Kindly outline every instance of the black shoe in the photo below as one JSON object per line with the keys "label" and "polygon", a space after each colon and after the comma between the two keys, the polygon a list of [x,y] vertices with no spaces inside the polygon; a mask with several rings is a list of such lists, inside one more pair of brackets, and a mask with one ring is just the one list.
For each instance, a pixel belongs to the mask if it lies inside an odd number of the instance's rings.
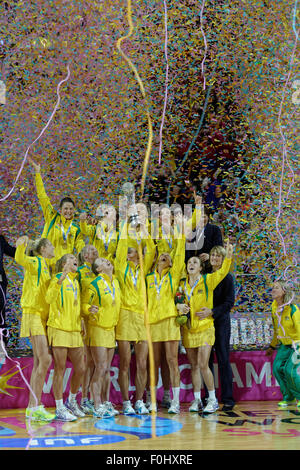
{"label": "black shoe", "polygon": [[222,408],[222,411],[229,411],[233,410],[233,409],[235,405],[233,404],[224,404]]}

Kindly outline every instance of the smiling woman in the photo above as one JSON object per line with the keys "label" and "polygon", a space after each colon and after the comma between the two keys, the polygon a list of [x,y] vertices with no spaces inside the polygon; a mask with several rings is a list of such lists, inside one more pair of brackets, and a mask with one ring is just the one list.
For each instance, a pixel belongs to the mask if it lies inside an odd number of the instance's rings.
{"label": "smiling woman", "polygon": [[45,223],[42,235],[45,238],[51,241],[55,249],[55,256],[50,266],[54,266],[55,262],[65,254],[73,253],[74,249],[79,253],[85,244],[80,228],[74,221],[75,207],[73,200],[69,197],[64,197],[60,202],[59,211],[55,210],[45,190],[42,178],[40,172],[40,165],[33,162],[30,158],[29,161],[35,171],[35,181],[38,198],[44,215]]}

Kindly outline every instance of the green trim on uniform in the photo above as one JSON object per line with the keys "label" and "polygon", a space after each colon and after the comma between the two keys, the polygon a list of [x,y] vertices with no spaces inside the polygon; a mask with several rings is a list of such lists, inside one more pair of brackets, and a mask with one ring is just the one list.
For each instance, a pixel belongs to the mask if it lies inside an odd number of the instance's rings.
{"label": "green trim on uniform", "polygon": [[40,279],[41,275],[41,270],[42,268],[41,263],[41,259],[38,257],[36,257],[38,261],[38,273],[37,286],[39,286]]}
{"label": "green trim on uniform", "polygon": [[98,295],[99,300],[99,304],[101,307],[101,296],[99,288],[97,283],[99,278],[99,275],[95,280],[91,282],[91,286],[92,284],[95,288]]}
{"label": "green trim on uniform", "polygon": [[205,289],[206,295],[206,299],[208,299],[208,288],[206,280],[206,276],[208,275],[204,274],[203,277]]}
{"label": "green trim on uniform", "polygon": [[59,215],[59,213],[56,213],[55,217],[52,219],[49,225],[49,227],[46,235],[45,237],[46,239],[50,231],[53,227],[55,223],[57,218]]}

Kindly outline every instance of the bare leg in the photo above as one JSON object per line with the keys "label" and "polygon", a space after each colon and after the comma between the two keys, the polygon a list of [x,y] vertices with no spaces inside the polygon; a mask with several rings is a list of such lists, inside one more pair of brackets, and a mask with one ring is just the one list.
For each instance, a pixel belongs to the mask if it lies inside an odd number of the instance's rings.
{"label": "bare leg", "polygon": [[95,366],[94,372],[91,381],[91,392],[93,400],[95,405],[95,410],[100,406],[101,402],[102,391],[104,383],[105,374],[107,369],[108,359],[108,349],[103,347],[91,347],[91,352]]}
{"label": "bare leg", "polygon": [[208,391],[212,391],[215,389],[214,378],[212,373],[209,367],[209,360],[211,352],[211,346],[207,345],[208,346],[203,346],[198,348],[199,350],[199,361],[200,369],[203,379]]}
{"label": "bare leg", "polygon": [[187,357],[189,362],[191,366],[191,373],[193,389],[194,392],[200,392],[201,390],[201,378],[200,365],[199,356],[200,356],[199,352],[199,348],[186,348]]}
{"label": "bare leg", "polygon": [[137,366],[135,383],[136,389],[136,401],[142,400],[144,392],[146,387],[147,377],[147,367],[148,347],[148,343],[144,341],[134,344],[136,360],[136,368]]}
{"label": "bare leg", "polygon": [[64,347],[53,347],[52,349],[54,361],[54,365],[53,386],[53,392],[55,400],[63,400],[63,378],[66,364],[68,349]]}
{"label": "bare leg", "polygon": [[121,339],[118,343],[119,355],[120,361],[118,382],[120,386],[123,401],[129,401],[129,370],[131,358],[130,342],[126,341],[121,341]]}
{"label": "bare leg", "polygon": [[178,346],[179,342],[177,341],[168,341],[164,343],[166,352],[166,359],[169,367],[170,373],[170,379],[172,387],[180,387],[180,374],[178,364]]}
{"label": "bare leg", "polygon": [[104,379],[103,386],[102,391],[103,389],[102,398],[102,402],[108,401],[109,402],[110,401],[109,396],[110,398],[110,387],[111,383],[110,368],[113,357],[114,356],[115,348],[109,348],[107,349],[108,357],[108,361]]}
{"label": "bare leg", "polygon": [[34,397],[31,391],[29,399],[28,407],[32,407],[37,406],[41,404],[41,399],[42,391],[48,369],[50,366],[52,361],[52,357],[49,351],[49,348],[47,338],[44,334],[30,337],[32,345],[33,354],[34,360],[34,365],[31,376],[30,385],[33,391],[35,396]]}
{"label": "bare leg", "polygon": [[73,366],[73,372],[70,385],[70,392],[73,394],[77,393],[82,383],[85,370],[84,355],[84,347],[79,347],[77,348],[68,348],[68,356]]}
{"label": "bare leg", "polygon": [[85,357],[85,371],[82,384],[82,398],[88,398],[89,388],[92,375],[94,371],[94,364],[90,350],[90,347],[85,345],[84,347]]}

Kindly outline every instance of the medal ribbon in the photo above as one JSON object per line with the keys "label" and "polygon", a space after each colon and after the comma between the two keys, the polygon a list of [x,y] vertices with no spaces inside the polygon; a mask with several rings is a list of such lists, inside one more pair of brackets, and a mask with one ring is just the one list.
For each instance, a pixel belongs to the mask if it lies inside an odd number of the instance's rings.
{"label": "medal ribbon", "polygon": [[101,224],[97,229],[97,237],[100,238],[99,235],[99,228],[101,232],[101,238],[104,244],[105,250],[107,252],[109,245],[111,239],[113,234],[113,229],[110,233],[107,242],[106,240],[105,233]]}
{"label": "medal ribbon", "polygon": [[186,286],[186,281],[185,279],[184,291],[186,296],[188,300],[189,303],[192,296],[194,290],[198,283],[199,283],[200,279],[198,279],[194,284],[191,289],[190,294],[188,294]]}
{"label": "medal ribbon", "polygon": [[108,284],[105,279],[101,276],[98,277],[102,280],[103,280],[103,281],[106,286],[106,287],[108,290],[112,298],[113,302],[115,301],[115,287],[113,282],[112,281],[113,290],[113,292],[110,288]]}
{"label": "medal ribbon", "polygon": [[157,293],[157,297],[161,296],[160,295],[161,288],[164,280],[165,278],[169,273],[167,272],[163,277],[159,285],[158,284],[156,276],[156,273],[154,273],[154,280]]}
{"label": "medal ribbon", "polygon": [[67,231],[66,233],[64,229],[62,222],[61,224],[62,225],[60,225],[63,238],[64,242],[67,243],[67,238],[70,232],[72,225],[72,221]]}
{"label": "medal ribbon", "polygon": [[71,288],[72,288],[74,295],[74,300],[75,304],[77,302],[78,292],[77,286],[75,283],[75,288],[73,284],[73,283],[69,277],[68,275],[67,278],[67,279],[69,283]]}

